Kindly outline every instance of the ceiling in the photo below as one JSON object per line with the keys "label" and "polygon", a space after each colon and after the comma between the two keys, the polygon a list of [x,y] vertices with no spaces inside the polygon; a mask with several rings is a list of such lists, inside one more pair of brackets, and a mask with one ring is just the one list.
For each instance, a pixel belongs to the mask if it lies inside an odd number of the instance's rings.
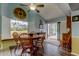
{"label": "ceiling", "polygon": [[43,17],[44,17],[47,22],[49,20],[52,19],[59,17],[66,16],[70,15],[70,10],[71,10],[68,4],[64,3],[59,4],[61,3],[49,3],[51,4],[47,3],[49,4],[45,3],[44,5],[46,6],[43,8],[38,8],[39,11],[40,9],[40,13],[39,14]]}
{"label": "ceiling", "polygon": [[70,6],[72,11],[79,10],[79,3],[69,3]]}
{"label": "ceiling", "polygon": [[[41,3],[45,5],[44,6],[43,8],[36,8],[40,11],[39,14],[47,21],[48,21],[52,19],[59,18],[57,17],[67,16],[71,15],[71,11],[74,11],[79,9],[79,3]],[[28,5],[27,3],[26,5]],[[38,3],[37,2],[37,4],[38,4]],[[40,3],[39,2],[39,4],[40,4]]]}

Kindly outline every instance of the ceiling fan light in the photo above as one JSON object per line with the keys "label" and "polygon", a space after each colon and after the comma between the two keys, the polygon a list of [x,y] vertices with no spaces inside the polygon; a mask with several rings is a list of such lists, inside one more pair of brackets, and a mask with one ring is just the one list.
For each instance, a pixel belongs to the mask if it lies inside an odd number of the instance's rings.
{"label": "ceiling fan light", "polygon": [[33,5],[31,6],[30,7],[31,10],[35,10],[36,8],[37,7]]}

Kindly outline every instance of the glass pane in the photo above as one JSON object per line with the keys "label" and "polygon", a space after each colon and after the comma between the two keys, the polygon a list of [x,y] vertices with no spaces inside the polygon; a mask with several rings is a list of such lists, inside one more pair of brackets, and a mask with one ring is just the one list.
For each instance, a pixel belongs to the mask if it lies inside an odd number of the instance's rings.
{"label": "glass pane", "polygon": [[13,31],[14,32],[23,33],[27,33],[28,31],[28,22],[21,21],[15,20],[13,20],[11,18],[11,23],[10,21],[11,27],[11,38],[12,36]]}
{"label": "glass pane", "polygon": [[48,24],[48,38],[52,38],[57,39],[57,23],[52,23]]}

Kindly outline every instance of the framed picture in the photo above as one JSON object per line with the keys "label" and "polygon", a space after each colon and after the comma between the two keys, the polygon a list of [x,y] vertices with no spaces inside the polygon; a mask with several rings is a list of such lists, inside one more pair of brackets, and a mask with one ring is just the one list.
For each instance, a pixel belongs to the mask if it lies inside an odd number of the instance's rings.
{"label": "framed picture", "polygon": [[72,17],[72,22],[74,22],[79,21],[79,15],[75,16]]}
{"label": "framed picture", "polygon": [[22,20],[23,19],[27,18],[27,13],[25,12],[26,11],[21,8],[15,8],[13,14],[14,12],[15,17],[16,17]]}

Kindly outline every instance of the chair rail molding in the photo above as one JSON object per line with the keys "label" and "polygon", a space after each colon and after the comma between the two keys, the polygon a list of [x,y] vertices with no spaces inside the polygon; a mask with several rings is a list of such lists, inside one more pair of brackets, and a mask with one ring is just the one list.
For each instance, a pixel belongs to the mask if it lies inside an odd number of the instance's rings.
{"label": "chair rail molding", "polygon": [[72,52],[71,53],[72,55],[79,56],[79,54]]}

